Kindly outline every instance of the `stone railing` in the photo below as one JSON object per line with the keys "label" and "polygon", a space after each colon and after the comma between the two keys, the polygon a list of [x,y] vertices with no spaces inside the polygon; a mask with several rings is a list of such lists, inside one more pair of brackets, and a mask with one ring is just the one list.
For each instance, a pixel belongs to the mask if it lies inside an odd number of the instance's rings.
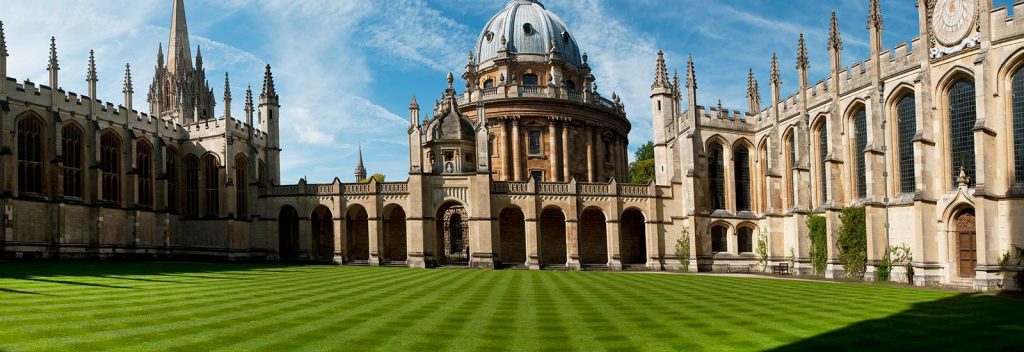
{"label": "stone railing", "polygon": [[582,184],[578,184],[579,194],[582,195],[605,195],[614,194],[610,190],[610,185],[608,184],[580,183]]}
{"label": "stone railing", "polygon": [[619,188],[618,192],[620,196],[638,196],[642,197],[651,196],[650,187],[646,185],[630,184],[621,184],[617,186]]}
{"label": "stone railing", "polygon": [[536,97],[566,100],[587,104],[591,104],[609,110],[623,116],[624,112],[619,110],[616,104],[594,92],[588,92],[576,90],[570,90],[560,87],[537,85],[512,85],[506,86],[487,88],[483,88],[459,94],[455,101],[460,105],[473,104],[480,101],[484,101],[514,97]]}
{"label": "stone railing", "polygon": [[376,189],[372,183],[353,183],[307,184],[300,182],[299,184],[291,185],[281,185],[260,189],[260,195],[265,196],[286,196],[309,195],[331,196],[344,194],[359,195],[384,194],[408,194],[408,183],[404,182],[396,182],[376,184]]}
{"label": "stone railing", "polygon": [[534,183],[526,182],[504,182],[496,181],[491,183],[491,192],[498,194],[533,194],[556,195],[607,196],[650,197],[654,196],[649,185],[631,184],[589,183],[567,183],[545,182]]}
{"label": "stone railing", "polygon": [[351,184],[353,183],[348,183],[343,185],[343,192],[341,193],[348,194],[373,194],[375,190],[371,189],[371,183],[359,183]]}
{"label": "stone railing", "polygon": [[392,183],[384,183],[380,184],[380,194],[408,194],[408,183],[404,182],[394,182]]}

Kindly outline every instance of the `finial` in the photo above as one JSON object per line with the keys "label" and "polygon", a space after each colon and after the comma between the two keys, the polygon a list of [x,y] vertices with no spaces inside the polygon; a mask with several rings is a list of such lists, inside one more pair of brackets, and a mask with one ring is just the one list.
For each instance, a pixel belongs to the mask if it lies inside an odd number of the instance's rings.
{"label": "finial", "polygon": [[875,28],[880,30],[884,28],[880,6],[879,1],[877,0],[870,0],[869,7],[869,13],[867,27],[869,29]]}
{"label": "finial", "polygon": [[0,56],[4,56],[4,57],[8,56],[8,54],[5,36],[3,27],[3,23],[4,22],[0,21]]}
{"label": "finial", "polygon": [[247,85],[245,101],[245,109],[246,111],[251,113],[253,110],[253,98],[252,93],[251,84]]}
{"label": "finial", "polygon": [[197,45],[196,65],[195,69],[198,71],[202,71],[203,69],[203,61],[201,51],[201,47]]}
{"label": "finial", "polygon": [[842,44],[841,35],[836,15],[836,14],[833,10],[831,17],[829,36],[828,44],[830,49],[834,49],[838,51],[842,49]]}
{"label": "finial", "polygon": [[718,115],[720,119],[726,117],[726,113],[724,111],[721,99],[720,100],[719,98],[717,107],[718,109]]}
{"label": "finial", "polygon": [[962,187],[969,187],[970,181],[970,177],[967,176],[965,169],[962,165],[959,171],[959,175],[957,179],[957,183]]}
{"label": "finial", "polygon": [[131,72],[129,63],[126,63],[125,70],[125,74],[123,90],[122,92],[129,94],[134,93],[133,88]]}
{"label": "finial", "polygon": [[224,90],[224,100],[227,101],[231,101],[231,93],[230,86],[229,73],[225,71]]}
{"label": "finial", "polygon": [[686,88],[696,90],[697,88],[696,78],[695,71],[695,67],[691,54],[688,58],[687,67]]}
{"label": "finial", "polygon": [[674,70],[673,83],[673,88],[674,94],[678,95],[680,91],[680,79],[677,70]]}
{"label": "finial", "polygon": [[505,49],[507,44],[507,40],[504,34],[503,33],[500,39],[500,45],[501,45],[503,49]]}
{"label": "finial", "polygon": [[98,81],[95,61],[94,50],[90,50],[87,77],[87,82],[94,82]]}
{"label": "finial", "polygon": [[760,110],[760,94],[758,84],[751,67],[748,72],[748,89],[747,94],[749,105],[749,112],[755,113]]}
{"label": "finial", "polygon": [[652,89],[659,88],[667,88],[669,85],[667,70],[663,51],[659,50],[657,55],[656,68],[656,73],[654,82],[651,87]]}
{"label": "finial", "polygon": [[58,61],[55,41],[55,37],[52,36],[51,39],[50,51],[49,64],[47,68],[48,71],[54,71],[59,70],[59,66]]}
{"label": "finial", "polygon": [[805,42],[804,35],[805,34],[801,33],[798,41],[796,69],[807,71],[810,67],[809,61]]}
{"label": "finial", "polygon": [[468,64],[471,65],[474,63],[474,54],[472,50],[471,49],[468,53]]}
{"label": "finial", "polygon": [[159,68],[163,66],[164,62],[164,54],[162,48],[162,43],[160,43],[158,47],[157,63],[157,67]]}
{"label": "finial", "polygon": [[588,65],[588,56],[587,52],[584,52],[582,56],[582,61],[585,67],[586,66]]}
{"label": "finial", "polygon": [[779,71],[777,54],[773,53],[771,64],[771,68],[770,77],[772,85],[781,85],[782,82]]}
{"label": "finial", "polygon": [[453,89],[454,76],[453,75],[450,71],[447,75],[447,79],[448,89]]}
{"label": "finial", "polygon": [[417,100],[415,95],[413,95],[409,106],[410,109],[418,109],[419,107]]}

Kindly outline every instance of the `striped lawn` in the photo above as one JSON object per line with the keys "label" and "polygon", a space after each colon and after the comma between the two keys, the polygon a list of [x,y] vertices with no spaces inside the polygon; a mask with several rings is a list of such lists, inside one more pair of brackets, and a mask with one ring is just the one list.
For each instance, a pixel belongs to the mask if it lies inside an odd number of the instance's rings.
{"label": "striped lawn", "polygon": [[427,270],[357,267],[174,263],[80,262],[0,262],[0,351],[167,350],[201,351],[366,350],[458,351],[743,350],[986,350],[1017,349],[1024,345],[1024,301],[986,295],[857,284],[844,284],[689,275],[461,270]]}

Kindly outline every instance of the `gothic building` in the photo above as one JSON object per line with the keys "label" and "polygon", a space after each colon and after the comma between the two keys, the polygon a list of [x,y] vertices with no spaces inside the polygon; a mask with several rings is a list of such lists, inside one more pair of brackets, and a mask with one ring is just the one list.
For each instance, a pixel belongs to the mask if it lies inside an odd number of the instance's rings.
{"label": "gothic building", "polygon": [[[160,50],[149,95],[150,113],[133,112],[131,76],[126,69],[125,100],[119,107],[95,99],[96,70],[89,68],[89,97],[59,90],[56,48],[51,48],[49,86],[6,78],[6,46],[0,33],[0,177],[0,253],[8,257],[192,257],[420,267],[451,266],[536,269],[675,270],[686,262],[693,271],[747,269],[756,263],[757,238],[764,236],[770,264],[794,261],[798,272],[811,272],[807,217],[824,215],[830,235],[839,227],[839,209],[864,206],[867,215],[868,279],[872,279],[887,248],[904,244],[912,248],[915,285],[937,284],[988,289],[1013,286],[999,274],[998,259],[1014,245],[1023,245],[1024,133],[1024,20],[987,0],[919,0],[920,36],[889,51],[881,48],[882,16],[877,0],[869,0],[870,58],[846,67],[842,64],[842,37],[834,15],[827,44],[832,74],[815,83],[809,82],[807,52],[817,45],[798,40],[796,94],[784,98],[778,57],[771,58],[770,102],[762,103],[757,79],[749,73],[746,112],[699,105],[697,65],[689,59],[683,80],[671,76],[663,53],[656,58],[651,96],[656,181],[646,185],[627,184],[627,136],[631,127],[618,96],[602,97],[596,79],[571,30],[538,0],[512,0],[483,27],[463,73],[464,89],[450,73],[447,88],[423,113],[415,97],[409,105],[409,175],[407,181],[279,185],[279,104],[269,66],[257,109],[248,91],[244,123],[231,117],[228,89],[222,116],[214,116],[214,101],[197,48],[193,66],[181,0],[174,1],[167,61]],[[829,278],[843,275],[833,235],[827,237]],[[680,258],[673,248],[689,232],[690,257]],[[361,153],[356,178],[367,177]],[[1017,3],[1012,13],[1024,13],[1024,3]],[[906,280],[901,268],[893,276]]]}

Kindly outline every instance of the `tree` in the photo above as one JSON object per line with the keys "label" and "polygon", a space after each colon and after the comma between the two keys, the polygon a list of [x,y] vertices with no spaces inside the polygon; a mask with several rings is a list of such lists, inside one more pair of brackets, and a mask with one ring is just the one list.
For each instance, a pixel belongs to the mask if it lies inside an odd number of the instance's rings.
{"label": "tree", "polygon": [[756,251],[757,259],[757,263],[762,267],[761,270],[764,271],[766,270],[769,258],[767,248],[768,237],[766,232],[763,229],[758,237],[757,252]]}
{"label": "tree", "polygon": [[838,259],[843,265],[848,277],[853,278],[863,278],[866,268],[867,257],[866,238],[866,227],[865,212],[864,208],[859,207],[843,208],[840,214],[841,225],[837,239]]}
{"label": "tree", "polygon": [[677,240],[675,246],[675,252],[680,262],[680,266],[681,271],[685,272],[689,271],[689,266],[690,262],[689,260],[691,252],[690,245],[690,236],[688,228],[684,225],[681,231],[680,236]]}
{"label": "tree", "polygon": [[818,215],[812,215],[807,218],[807,223],[811,245],[810,253],[812,266],[814,274],[819,276],[824,275],[827,265],[828,253],[827,255],[826,221],[825,217]]}
{"label": "tree", "polygon": [[647,184],[655,178],[655,167],[653,142],[649,141],[636,150],[635,155],[635,161],[629,165],[629,169],[630,183],[639,184]]}
{"label": "tree", "polygon": [[375,173],[370,176],[370,179],[376,180],[377,183],[381,183],[385,182],[386,176],[385,174],[379,173]]}

